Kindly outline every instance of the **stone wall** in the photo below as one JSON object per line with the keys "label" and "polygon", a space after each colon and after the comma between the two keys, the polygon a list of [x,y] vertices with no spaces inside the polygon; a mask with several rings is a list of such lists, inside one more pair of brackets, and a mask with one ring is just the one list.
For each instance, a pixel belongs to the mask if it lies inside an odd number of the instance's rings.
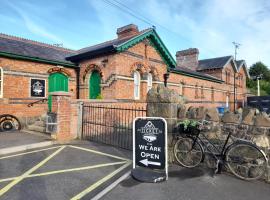
{"label": "stone wall", "polygon": [[[216,108],[206,107],[194,107],[186,105],[183,97],[178,95],[174,90],[171,90],[160,85],[158,88],[154,88],[149,91],[147,98],[147,116],[151,117],[164,117],[168,124],[168,142],[169,162],[174,162],[173,148],[174,142],[172,137],[176,130],[177,124],[185,119],[202,120],[207,120],[209,122],[205,130],[203,130],[207,138],[213,141],[218,141],[220,147],[226,139],[228,134],[233,133],[229,143],[236,139],[244,139],[253,142],[258,146],[270,157],[270,117],[265,113],[261,113],[257,110],[252,108],[246,108],[239,110],[235,113],[231,112],[226,112],[222,117],[218,112]],[[210,167],[215,166],[213,161],[210,157],[205,159],[205,163]],[[267,175],[269,180],[269,172]]]}

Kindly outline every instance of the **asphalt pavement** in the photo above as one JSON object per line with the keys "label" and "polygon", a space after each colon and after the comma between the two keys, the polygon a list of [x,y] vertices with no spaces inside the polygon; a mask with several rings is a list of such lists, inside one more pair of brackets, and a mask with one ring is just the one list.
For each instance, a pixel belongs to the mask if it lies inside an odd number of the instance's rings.
{"label": "asphalt pavement", "polygon": [[85,144],[79,143],[64,145],[57,145],[39,149],[31,150],[3,156],[0,157],[0,199],[9,200],[33,200],[43,200],[87,199],[91,199],[97,194],[129,170],[131,166],[131,162],[129,159],[130,153],[116,148],[85,142]]}
{"label": "asphalt pavement", "polygon": [[173,166],[169,168],[169,177],[168,181],[159,183],[142,183],[135,180],[131,177],[129,177],[123,181],[115,188],[110,192],[105,195],[102,199],[105,200],[178,200],[258,200],[270,200],[270,184],[265,182],[257,181],[250,182],[241,180],[227,174],[222,174],[214,175],[212,170],[200,168],[190,169],[184,168],[177,166]]}

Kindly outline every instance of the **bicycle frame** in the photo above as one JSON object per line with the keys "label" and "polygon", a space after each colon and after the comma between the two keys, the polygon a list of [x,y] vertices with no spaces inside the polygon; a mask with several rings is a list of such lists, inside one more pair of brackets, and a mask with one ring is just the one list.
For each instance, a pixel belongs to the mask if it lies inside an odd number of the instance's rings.
{"label": "bicycle frame", "polygon": [[[217,147],[217,146],[210,141],[200,130],[196,135],[195,137],[191,135],[188,137],[192,137],[194,140],[194,144],[192,145],[195,145],[196,141],[200,141],[199,142],[203,148],[205,154],[205,149],[209,151],[208,152],[212,153],[210,154],[217,160],[221,160],[217,157],[221,157],[223,160],[226,152],[227,146],[227,145],[232,133],[229,133],[224,143],[221,152]],[[219,153],[217,154],[208,147],[208,143],[209,144]],[[199,136],[203,136],[203,139],[199,137]],[[206,140],[207,142],[203,141]]]}

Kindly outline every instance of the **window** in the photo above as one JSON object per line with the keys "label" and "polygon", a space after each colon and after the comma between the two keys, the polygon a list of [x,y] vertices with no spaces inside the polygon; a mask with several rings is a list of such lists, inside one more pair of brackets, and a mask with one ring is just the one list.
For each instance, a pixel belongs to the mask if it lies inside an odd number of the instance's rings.
{"label": "window", "polygon": [[137,71],[135,71],[134,74],[134,99],[140,99],[140,73]]}
{"label": "window", "polygon": [[0,67],[0,98],[4,97],[3,96],[3,68]]}
{"label": "window", "polygon": [[180,95],[183,95],[183,84],[181,83],[180,82],[179,87]]}
{"label": "window", "polygon": [[147,80],[147,93],[152,87],[152,74],[150,73],[148,73]]}

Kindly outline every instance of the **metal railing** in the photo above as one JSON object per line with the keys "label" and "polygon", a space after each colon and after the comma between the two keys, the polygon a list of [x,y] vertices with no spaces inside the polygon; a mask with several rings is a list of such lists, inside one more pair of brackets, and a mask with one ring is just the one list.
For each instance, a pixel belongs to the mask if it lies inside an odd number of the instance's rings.
{"label": "metal railing", "polygon": [[92,141],[107,144],[126,149],[132,150],[132,128],[133,120],[138,117],[146,116],[146,108],[142,106],[138,107],[139,106],[120,105],[116,106],[110,105],[106,106],[102,105],[83,105],[83,117],[82,138]]}
{"label": "metal railing", "polygon": [[31,107],[35,104],[43,103],[49,100],[47,99],[41,99],[39,100],[38,100],[28,104],[28,105],[26,106]]}

